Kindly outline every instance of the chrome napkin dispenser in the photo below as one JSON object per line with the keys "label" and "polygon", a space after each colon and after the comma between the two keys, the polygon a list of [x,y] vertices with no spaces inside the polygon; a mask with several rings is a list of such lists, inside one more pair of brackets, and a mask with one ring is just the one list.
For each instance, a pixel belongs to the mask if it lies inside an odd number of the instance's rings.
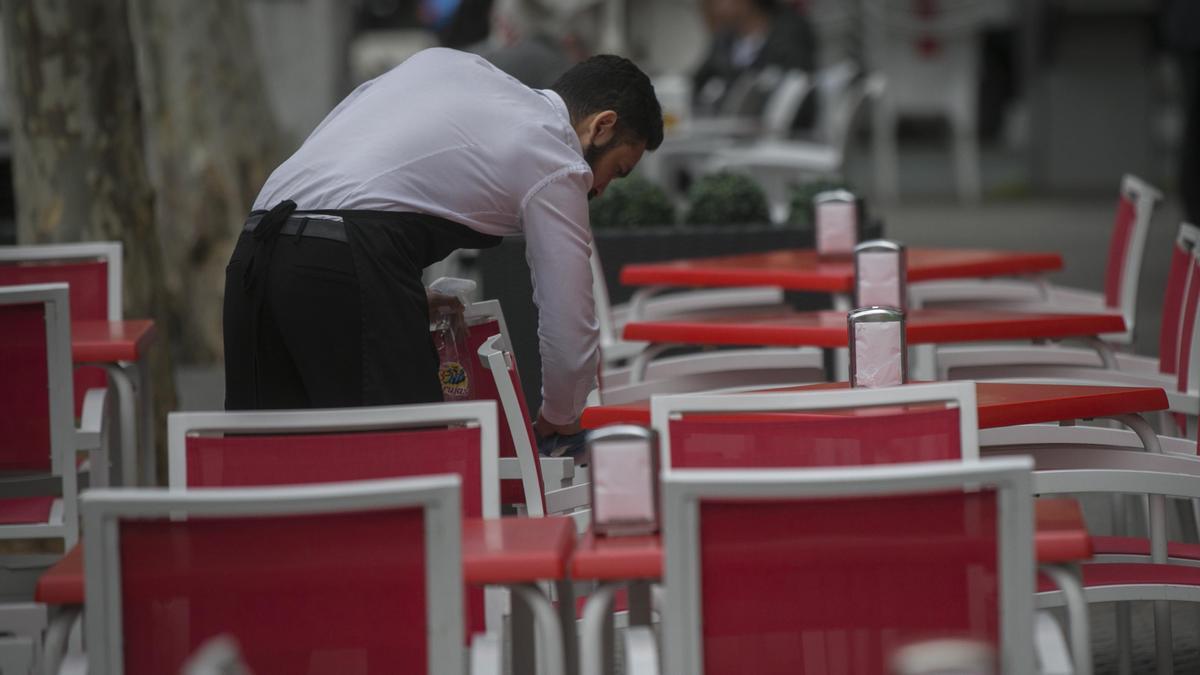
{"label": "chrome napkin dispenser", "polygon": [[816,194],[813,199],[813,221],[815,229],[815,243],[818,256],[825,257],[850,257],[858,240],[860,209],[859,201],[854,194],[846,190],[831,190]]}
{"label": "chrome napkin dispenser", "polygon": [[872,307],[853,310],[848,315],[848,337],[850,357],[850,387],[876,388],[902,385],[907,381],[907,348],[905,330],[905,313],[899,309],[887,307]]}
{"label": "chrome napkin dispenser", "polygon": [[633,425],[618,425],[603,428],[590,433],[587,440],[588,454],[590,458],[590,484],[593,531],[598,535],[621,536],[646,535],[658,532],[660,524],[659,509],[659,451],[657,435],[653,430]]}
{"label": "chrome napkin dispenser", "polygon": [[892,307],[903,311],[907,311],[907,252],[905,246],[897,242],[886,240],[869,240],[854,247],[854,260],[855,282],[854,308],[874,307]]}

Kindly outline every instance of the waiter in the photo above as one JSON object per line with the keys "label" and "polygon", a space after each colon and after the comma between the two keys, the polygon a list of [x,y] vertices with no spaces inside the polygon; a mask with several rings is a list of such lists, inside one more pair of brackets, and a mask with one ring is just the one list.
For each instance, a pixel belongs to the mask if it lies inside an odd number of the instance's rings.
{"label": "waiter", "polygon": [[596,56],[572,67],[548,90],[532,90],[476,56],[448,49],[428,49],[354,91],[321,122],[295,154],[274,171],[259,194],[227,269],[224,317],[227,410],[345,407],[441,401],[437,354],[429,333],[430,305],[447,299],[428,296],[421,280],[422,269],[457,249],[495,246],[504,235],[524,234],[538,312],[544,402],[536,423],[539,436],[574,433],[588,393],[593,389],[598,358],[598,328],[591,288],[588,200],[634,169],[644,152],[662,143],[662,113],[649,79],[631,61],[615,56]]}

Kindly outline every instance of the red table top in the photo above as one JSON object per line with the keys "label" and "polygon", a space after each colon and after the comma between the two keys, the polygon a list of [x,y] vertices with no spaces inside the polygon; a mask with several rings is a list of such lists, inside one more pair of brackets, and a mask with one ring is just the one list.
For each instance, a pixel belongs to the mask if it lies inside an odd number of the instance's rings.
{"label": "red table top", "polygon": [[[574,552],[575,528],[573,520],[565,517],[534,518],[468,519],[463,521],[462,537],[463,575],[466,583],[478,585],[515,583],[562,579],[566,575],[568,562]],[[84,603],[83,547],[81,542],[41,576],[37,582],[35,597],[38,602],[55,605],[75,605]]]}
{"label": "red table top", "polygon": [[[571,574],[573,578],[584,580],[656,579],[661,577],[663,565],[663,551],[660,535],[628,537],[599,537],[589,531],[581,540],[572,559]],[[1035,499],[1035,552],[1038,563],[1063,563],[1091,559],[1094,547],[1078,502],[1069,498]]]}
{"label": "red table top", "polygon": [[[622,284],[635,286],[656,285],[721,287],[765,285],[800,291],[851,292],[853,285],[853,262],[848,259],[820,259],[814,249],[791,249],[771,252],[629,265],[623,267],[620,278]],[[1061,256],[1057,253],[992,250],[911,248],[907,252],[908,280],[912,282],[942,279],[973,278],[1028,274],[1060,270],[1063,265]]]}
{"label": "red table top", "polygon": [[[1139,413],[1166,409],[1168,405],[1166,394],[1161,388],[1143,387],[1120,387],[978,382],[976,391],[979,429]],[[650,424],[650,401],[638,401],[625,404],[587,407],[580,420],[584,429],[593,429],[612,424],[636,424],[646,426]],[[848,383],[839,382],[760,390],[764,392],[783,392],[846,388]]]}
{"label": "red table top", "polygon": [[72,321],[72,360],[77,363],[107,363],[119,361],[137,361],[147,348],[156,338],[156,329],[153,320],[134,320],[114,322],[92,320],[92,321]]}
{"label": "red table top", "polygon": [[[685,319],[631,322],[625,326],[623,335],[626,340],[662,343],[716,345],[847,347],[848,333],[846,313],[839,311],[793,311],[766,310],[732,316],[698,315]],[[906,333],[909,344],[1075,337],[1125,331],[1125,322],[1120,314],[1097,313],[1093,314],[1007,312],[970,310],[916,309],[906,313]]]}

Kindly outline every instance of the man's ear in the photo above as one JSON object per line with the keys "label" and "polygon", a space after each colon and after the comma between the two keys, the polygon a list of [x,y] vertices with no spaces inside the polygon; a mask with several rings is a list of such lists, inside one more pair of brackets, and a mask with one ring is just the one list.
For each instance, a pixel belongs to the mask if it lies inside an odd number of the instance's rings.
{"label": "man's ear", "polygon": [[591,142],[594,146],[598,146],[602,147],[610,143],[615,136],[615,127],[618,117],[617,113],[612,110],[606,110],[595,114],[590,124]]}

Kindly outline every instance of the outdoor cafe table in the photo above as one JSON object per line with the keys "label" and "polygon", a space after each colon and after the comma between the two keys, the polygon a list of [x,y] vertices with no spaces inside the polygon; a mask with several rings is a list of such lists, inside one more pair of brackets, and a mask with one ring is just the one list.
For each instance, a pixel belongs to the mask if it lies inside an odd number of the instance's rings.
{"label": "outdoor cafe table", "polygon": [[[462,558],[464,582],[471,585],[502,585],[513,588],[513,651],[528,651],[516,647],[532,645],[532,611],[554,618],[555,628],[564,638],[564,662],[572,673],[578,660],[575,654],[573,592],[568,581],[568,565],[576,544],[574,520],[566,517],[533,518],[464,519],[462,526]],[[85,599],[82,541],[39,578],[35,592],[35,601],[65,608],[55,620],[63,628],[69,628]],[[553,581],[559,594],[559,605],[568,607],[569,629],[564,631],[559,612],[537,586],[538,581]],[[514,656],[516,672],[532,672],[532,653]],[[518,600],[535,603],[528,609]]]}
{"label": "outdoor cafe table", "polygon": [[[148,360],[150,348],[157,339],[155,323],[150,320],[107,321],[101,320],[75,320],[71,322],[72,347],[72,360],[75,365],[94,365],[104,368],[108,373],[115,389],[120,413],[121,466],[122,486],[138,485],[137,476],[140,465],[143,483],[153,485],[156,481],[156,468],[152,382]],[[140,459],[137,451],[141,448]]]}
{"label": "outdoor cafe table", "polygon": [[[584,636],[598,629],[611,632],[611,598],[619,586],[629,584],[629,625],[650,625],[650,585],[662,577],[663,549],[660,535],[617,537],[600,537],[589,531],[577,545],[571,564],[571,577],[578,580],[592,580],[603,582],[589,597],[585,611]],[[1066,571],[1056,575],[1056,579],[1079,588],[1080,581],[1073,564],[1092,558],[1092,542],[1078,502],[1071,498],[1035,499],[1035,522],[1034,545],[1037,563],[1044,569]],[[1071,614],[1073,653],[1089,644],[1086,607],[1074,607]],[[602,649],[602,672],[612,673],[610,650]],[[612,644],[610,639],[601,639],[600,644]],[[604,621],[600,627],[595,626],[596,621]]]}
{"label": "outdoor cafe table", "polygon": [[[701,313],[684,318],[654,321],[636,321],[625,324],[623,339],[651,343],[632,363],[631,383],[641,381],[649,361],[664,350],[679,345],[818,347],[827,350],[846,348],[848,341],[847,313],[838,311],[801,311],[772,309],[735,314]],[[935,344],[982,341],[1087,338],[1105,364],[1115,367],[1115,359],[1110,346],[1095,336],[1125,330],[1124,318],[1118,313],[1055,313],[938,309],[915,309],[906,313],[906,336],[908,345]],[[921,375],[931,378],[937,374],[930,372]]]}
{"label": "outdoor cafe table", "polygon": [[[641,287],[630,301],[630,319],[637,320],[641,315],[641,308],[649,297],[671,287],[725,287],[772,286],[793,291],[826,292],[833,295],[834,310],[849,311],[854,281],[853,261],[847,256],[839,259],[819,257],[814,249],[787,249],[770,252],[625,265],[619,279],[624,285]],[[1058,253],[970,249],[951,249],[912,247],[907,250],[907,279],[909,283],[937,280],[1033,275],[1060,270],[1064,264]]]}

